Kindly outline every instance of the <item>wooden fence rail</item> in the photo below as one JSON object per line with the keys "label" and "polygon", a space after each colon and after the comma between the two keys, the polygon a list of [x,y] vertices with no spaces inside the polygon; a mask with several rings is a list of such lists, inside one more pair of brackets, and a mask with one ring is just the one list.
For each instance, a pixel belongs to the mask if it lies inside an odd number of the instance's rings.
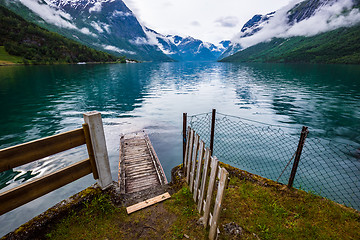
{"label": "wooden fence rail", "polygon": [[[109,164],[107,156],[106,146],[101,151],[106,151],[106,156],[96,158],[99,144],[97,141],[106,141],[100,135],[100,140],[96,133],[99,129],[103,132],[103,128],[100,113],[96,112],[84,113],[85,122],[82,128],[55,135],[4,149],[0,150],[0,172],[6,171],[11,169],[37,160],[72,148],[86,144],[89,157],[86,159],[54,172],[16,187],[7,191],[0,193],[0,215],[1,215],[37,198],[93,172],[94,179],[98,179],[100,187],[105,188],[113,182],[108,180],[111,175],[110,170],[107,172],[101,169],[107,169]],[[95,149],[92,145],[96,145]]]}
{"label": "wooden fence rail", "polygon": [[[199,140],[201,138],[189,126],[186,143],[184,166],[184,173],[186,173],[186,179],[190,190],[193,194],[194,201],[197,203],[197,208],[200,214],[203,213],[202,220],[205,227],[210,226],[209,237],[211,240],[216,239],[218,231],[218,222],[220,215],[221,209],[229,174],[225,168],[219,167],[219,161],[215,156],[211,156],[211,151],[209,148],[205,148],[204,142]],[[215,185],[217,176],[220,179],[217,188]],[[215,188],[217,191],[215,201],[213,198]],[[211,215],[211,206],[215,206]],[[206,195],[206,201],[204,199]],[[216,202],[213,205],[212,202]]]}

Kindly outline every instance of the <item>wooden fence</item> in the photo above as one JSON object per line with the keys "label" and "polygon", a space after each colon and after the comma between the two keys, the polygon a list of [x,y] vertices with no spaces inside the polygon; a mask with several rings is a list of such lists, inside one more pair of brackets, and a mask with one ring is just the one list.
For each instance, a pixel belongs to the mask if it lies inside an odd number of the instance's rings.
{"label": "wooden fence", "polygon": [[91,173],[93,173],[93,177],[98,180],[100,187],[104,189],[110,185],[112,181],[101,117],[100,113],[96,112],[84,113],[84,118],[85,122],[81,128],[41,139],[0,150],[0,172],[6,171],[51,155],[86,144],[89,158],[83,160],[57,171],[31,181],[4,192],[0,194],[0,215],[1,215],[37,198]]}
{"label": "wooden fence", "polygon": [[[197,205],[197,209],[201,215],[203,212],[202,220],[205,228],[210,226],[209,239],[216,239],[218,231],[218,225],[221,209],[229,174],[225,168],[219,167],[219,162],[217,158],[211,155],[211,150],[208,148],[205,149],[205,145],[203,141],[200,141],[199,135],[195,133],[195,131],[188,127],[184,161],[184,173],[186,173],[186,180],[189,185],[190,190],[193,194],[193,198]],[[215,193],[216,188],[217,191],[214,205],[212,204]],[[215,186],[217,176],[219,180],[217,188]],[[212,215],[211,212],[211,206],[214,206]]]}

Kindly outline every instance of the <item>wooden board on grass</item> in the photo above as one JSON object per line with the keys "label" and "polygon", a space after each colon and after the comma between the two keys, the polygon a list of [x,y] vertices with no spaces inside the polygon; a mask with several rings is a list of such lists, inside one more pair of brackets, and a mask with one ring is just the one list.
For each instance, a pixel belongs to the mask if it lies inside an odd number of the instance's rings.
{"label": "wooden board on grass", "polygon": [[134,212],[142,209],[155,204],[159,202],[163,201],[170,198],[171,197],[169,193],[167,192],[165,193],[150,199],[144,201],[133,205],[128,207],[127,208],[127,213],[130,214]]}

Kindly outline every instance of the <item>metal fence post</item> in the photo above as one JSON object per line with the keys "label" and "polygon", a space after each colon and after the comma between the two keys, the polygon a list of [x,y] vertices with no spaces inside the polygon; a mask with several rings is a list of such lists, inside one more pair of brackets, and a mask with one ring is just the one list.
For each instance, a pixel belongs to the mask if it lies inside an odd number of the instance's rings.
{"label": "metal fence post", "polygon": [[288,187],[290,188],[294,185],[293,184],[298,166],[300,159],[300,158],[305,141],[306,138],[309,132],[308,129],[308,127],[303,126],[302,129],[299,142],[296,153],[293,166],[289,179],[288,183]]}
{"label": "metal fence post", "polygon": [[101,188],[104,189],[108,187],[112,184],[112,179],[106,144],[105,137],[102,120],[100,112],[95,111],[91,111],[93,112],[88,112],[83,114],[84,120],[88,125],[92,144],[93,148],[96,165],[98,172],[99,177],[98,182]]}
{"label": "metal fence post", "polygon": [[216,109],[212,109],[212,116],[211,129],[210,144],[211,156],[213,155],[213,151],[214,137],[215,125]]}
{"label": "metal fence post", "polygon": [[187,113],[183,113],[183,166],[185,165],[185,161],[186,145],[186,136],[187,120]]}

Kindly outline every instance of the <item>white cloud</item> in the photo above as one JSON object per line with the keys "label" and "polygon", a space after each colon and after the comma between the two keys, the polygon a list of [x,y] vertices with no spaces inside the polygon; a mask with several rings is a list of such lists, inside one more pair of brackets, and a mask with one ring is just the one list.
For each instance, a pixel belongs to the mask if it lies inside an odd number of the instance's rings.
{"label": "white cloud", "polygon": [[215,24],[216,23],[223,27],[230,27],[228,28],[236,27],[238,25],[239,21],[239,19],[237,17],[233,16],[229,16],[225,17],[222,17],[215,20]]}
{"label": "white cloud", "polygon": [[133,40],[130,40],[131,43],[138,45],[148,45],[149,43],[147,39],[143,37],[138,37]]}
{"label": "white cloud", "polygon": [[103,33],[104,31],[99,24],[94,21],[93,21],[90,23],[92,27],[98,31],[99,33]]}
{"label": "white cloud", "polygon": [[345,9],[350,9],[353,4],[352,0],[342,0],[330,6],[326,6],[321,9],[317,14],[312,17],[308,19],[302,21],[296,24],[289,29],[283,36],[312,36],[324,32],[336,29],[337,28],[345,26],[352,26],[360,21],[360,13],[358,9],[354,9],[346,15],[338,15]]}
{"label": "white cloud", "polygon": [[111,33],[110,27],[111,26],[103,23],[102,26],[106,31],[107,33]]}
{"label": "white cloud", "polygon": [[102,8],[102,3],[100,2],[96,2],[93,7],[89,8],[89,13],[96,12],[100,12]]}
{"label": "white cloud", "polygon": [[90,30],[86,28],[79,29],[72,23],[72,19],[70,15],[58,9],[56,9],[52,7],[37,0],[19,0],[21,3],[32,11],[48,23],[49,23],[62,28],[73,29],[88,35],[96,36],[94,33],[90,32]]}
{"label": "white cloud", "polygon": [[52,8],[49,5],[45,4],[41,4],[39,1],[35,0],[19,0],[22,4],[38,15],[47,22],[63,28],[73,29],[77,29],[76,26],[68,21],[72,20],[70,15],[63,12],[63,11]]}
{"label": "white cloud", "polygon": [[252,36],[241,38],[241,33],[231,40],[234,43],[239,43],[244,48],[246,48],[261,42],[269,41],[273,38],[277,37],[281,38],[285,38],[297,36],[313,36],[317,34],[336,29],[336,28],[343,27],[352,26],[360,22],[360,13],[358,9],[354,9],[344,15],[339,15],[345,10],[350,10],[353,5],[353,0],[340,0],[332,4],[326,5],[321,8],[310,18],[297,22],[293,25],[288,25],[288,11],[300,0],[296,0],[277,11],[267,24],[265,24],[263,28]]}
{"label": "white cloud", "polygon": [[117,52],[123,54],[128,54],[135,55],[136,53],[132,51],[129,51],[122,49],[119,48],[111,45],[101,45],[101,47],[102,47],[106,50]]}
{"label": "white cloud", "polygon": [[84,27],[85,28],[77,29],[82,33],[88,35],[90,35],[94,37],[98,36],[97,35],[91,32],[89,29]]}
{"label": "white cloud", "polygon": [[[225,39],[229,39],[239,30],[229,27],[224,27],[219,24],[215,24],[216,19],[226,16],[233,16],[238,18],[238,27],[243,24],[256,14],[265,14],[278,9],[287,4],[291,0],[254,0],[248,1],[244,5],[244,1],[234,0],[218,1],[220,0],[200,0],[202,1],[186,0],[177,1],[171,0],[123,0],[127,6],[131,9],[139,21],[161,33],[167,35],[169,34],[187,36],[189,35],[201,40],[214,43],[221,41]],[[195,24],[189,24],[196,21],[201,23],[201,27]]]}

